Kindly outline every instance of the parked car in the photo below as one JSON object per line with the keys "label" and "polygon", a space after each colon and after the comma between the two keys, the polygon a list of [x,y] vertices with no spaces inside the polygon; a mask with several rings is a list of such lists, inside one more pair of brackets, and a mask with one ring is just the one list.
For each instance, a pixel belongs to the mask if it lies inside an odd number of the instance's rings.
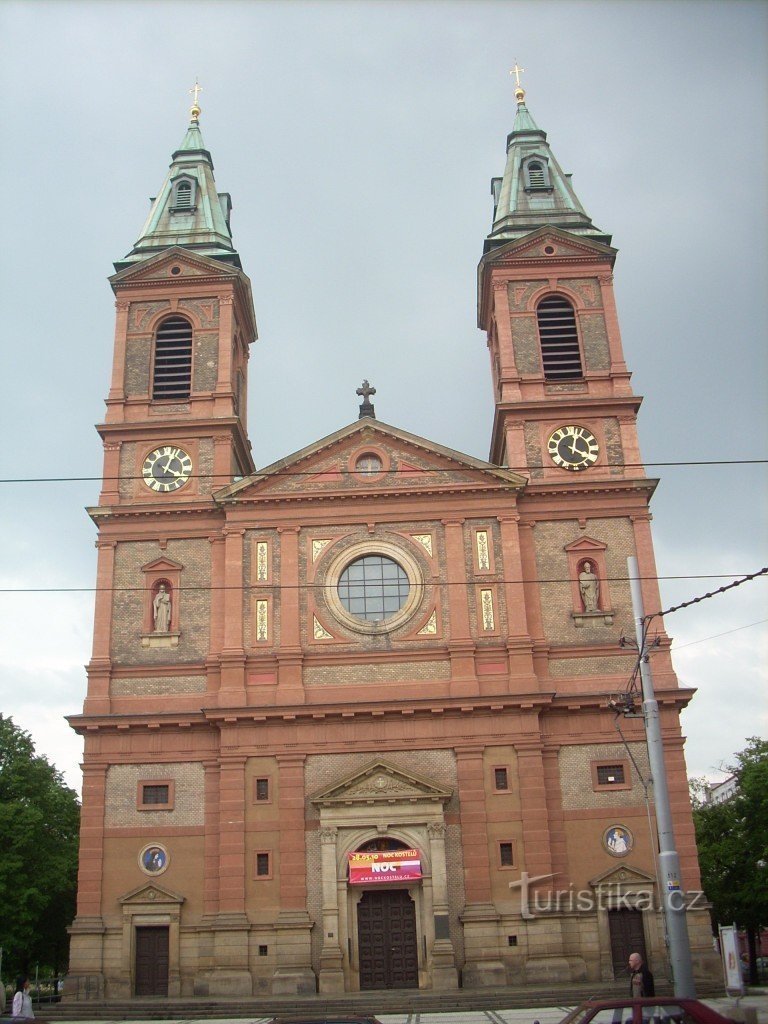
{"label": "parked car", "polygon": [[268,1024],[382,1024],[376,1017],[369,1015],[314,1015],[310,1015],[283,1017],[275,1017]]}
{"label": "parked car", "polygon": [[612,1000],[591,999],[584,1002],[565,1017],[560,1024],[734,1024],[728,1019],[698,1000],[670,996],[638,999]]}

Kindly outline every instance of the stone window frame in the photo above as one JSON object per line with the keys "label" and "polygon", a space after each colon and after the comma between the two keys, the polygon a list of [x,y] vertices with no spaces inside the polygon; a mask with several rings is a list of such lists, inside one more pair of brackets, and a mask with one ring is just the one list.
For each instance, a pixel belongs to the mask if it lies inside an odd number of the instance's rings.
{"label": "stone window frame", "polygon": [[[162,311],[161,315],[155,318],[152,326],[149,374],[149,399],[153,406],[174,405],[187,406],[195,390],[195,350],[196,334],[200,331],[199,321],[193,318],[186,309],[180,312],[177,308],[172,307]],[[188,387],[188,391],[186,395],[155,396],[157,358],[158,334],[165,323],[174,320],[185,320],[189,327],[189,349],[190,357]]]}
{"label": "stone window frame", "polygon": [[[517,859],[515,845],[515,840],[511,839],[506,839],[502,840],[497,840],[497,858],[499,870],[513,870],[517,868]],[[511,863],[504,863],[504,849],[509,848],[509,854],[511,858]]]}
{"label": "stone window frame", "polygon": [[[253,803],[259,805],[270,804],[273,802],[272,791],[272,782],[269,776],[260,775],[253,778]],[[265,781],[267,785],[267,797],[261,797],[258,794],[258,784]]]}
{"label": "stone window frame", "polygon": [[[195,177],[186,173],[181,173],[171,180],[171,193],[169,205],[170,212],[194,212],[196,208],[197,194],[199,183]],[[181,191],[181,185],[190,185],[188,200],[179,203],[179,196]],[[183,189],[185,195],[187,190]]]}
{"label": "stone window frame", "polygon": [[[273,870],[273,856],[271,850],[255,850],[253,857],[253,878],[257,881],[264,881],[273,879],[274,875]],[[260,857],[267,857],[267,872],[259,872]]]}
{"label": "stone window frame", "polygon": [[[593,791],[598,792],[626,791],[632,789],[632,780],[630,770],[630,761],[626,758],[618,758],[606,757],[589,761]],[[624,775],[624,783],[600,783],[598,776],[598,768],[616,765],[622,767]]]}
{"label": "stone window frame", "polygon": [[[332,615],[347,628],[357,633],[376,635],[393,632],[414,615],[425,596],[426,584],[424,573],[417,559],[401,545],[390,541],[371,538],[358,542],[337,553],[327,568],[322,594]],[[384,620],[364,620],[348,612],[342,603],[338,593],[338,585],[341,575],[350,564],[363,557],[377,555],[393,560],[404,570],[409,582],[409,594],[400,610]]]}
{"label": "stone window frame", "polygon": [[[524,179],[524,190],[527,192],[553,191],[553,187],[550,172],[548,159],[545,155],[537,153],[531,153],[525,157],[522,167]],[[531,172],[532,165],[541,165],[538,169],[542,176],[542,181],[535,181]]]}
{"label": "stone window frame", "polygon": [[[136,801],[136,809],[139,811],[173,811],[175,804],[175,780],[170,778],[161,778],[157,779],[141,779],[137,782]],[[166,803],[146,803],[144,800],[144,787],[151,786],[162,786],[168,786],[168,799]]]}
{"label": "stone window frame", "polygon": [[[509,766],[505,764],[503,765],[492,765],[491,770],[493,774],[493,789],[494,793],[509,794],[511,791],[509,776]],[[499,786],[497,772],[504,772],[504,786]]]}

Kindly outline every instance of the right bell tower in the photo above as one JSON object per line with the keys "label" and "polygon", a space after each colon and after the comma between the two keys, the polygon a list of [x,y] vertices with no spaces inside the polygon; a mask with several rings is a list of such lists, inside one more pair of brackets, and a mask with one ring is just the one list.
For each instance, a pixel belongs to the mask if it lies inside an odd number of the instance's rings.
{"label": "right bell tower", "polygon": [[507,141],[507,159],[503,177],[491,180],[495,214],[478,272],[478,324],[487,334],[496,406],[489,461],[528,473],[532,485],[554,483],[568,474],[582,488],[587,482],[643,477],[635,425],[641,399],[633,395],[623,354],[612,284],[612,271],[616,253],[610,236],[593,224],[549,146],[546,133],[539,128],[526,107],[524,90],[517,84],[517,115]]}

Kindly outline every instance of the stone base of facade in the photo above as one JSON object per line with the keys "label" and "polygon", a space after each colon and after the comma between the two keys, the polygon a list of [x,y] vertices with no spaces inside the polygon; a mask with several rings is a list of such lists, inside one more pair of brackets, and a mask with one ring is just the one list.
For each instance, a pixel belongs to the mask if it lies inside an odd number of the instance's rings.
{"label": "stone base of facade", "polygon": [[194,979],[193,990],[194,996],[215,996],[248,997],[253,994],[253,985],[251,973],[247,970],[236,970],[221,968],[199,973]]}
{"label": "stone base of facade", "polygon": [[473,988],[502,987],[506,985],[506,969],[501,961],[486,960],[474,962],[467,962],[462,971],[462,987],[467,988]]}
{"label": "stone base of facade", "polygon": [[275,972],[272,983],[272,995],[308,995],[317,993],[317,982],[314,972],[309,968],[278,968]]}

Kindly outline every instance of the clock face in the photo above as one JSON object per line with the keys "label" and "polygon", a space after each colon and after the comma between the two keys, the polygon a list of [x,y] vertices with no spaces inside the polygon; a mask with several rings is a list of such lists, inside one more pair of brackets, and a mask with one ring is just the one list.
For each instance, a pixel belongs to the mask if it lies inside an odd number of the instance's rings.
{"label": "clock face", "polygon": [[188,481],[192,472],[192,460],[189,454],[181,448],[173,446],[163,446],[152,451],[144,460],[142,471],[144,482],[149,488],[157,492],[164,493],[176,491]]}
{"label": "clock face", "polygon": [[584,470],[594,464],[598,458],[599,448],[597,441],[592,433],[587,429],[581,426],[571,425],[565,425],[556,429],[548,439],[548,452],[555,464],[567,470],[576,471]]}

